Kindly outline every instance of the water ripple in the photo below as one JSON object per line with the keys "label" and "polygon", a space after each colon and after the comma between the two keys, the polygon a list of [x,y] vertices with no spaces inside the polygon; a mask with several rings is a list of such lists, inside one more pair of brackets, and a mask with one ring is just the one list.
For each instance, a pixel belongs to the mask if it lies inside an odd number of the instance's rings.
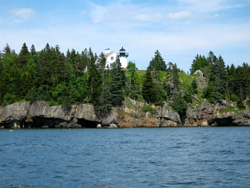
{"label": "water ripple", "polygon": [[104,129],[58,130],[16,130],[11,134],[5,130],[0,130],[1,143],[0,146],[0,156],[1,160],[0,171],[0,186],[5,187],[242,187],[250,187],[250,127],[223,127],[221,128],[185,128],[147,129],[122,129],[112,130]]}

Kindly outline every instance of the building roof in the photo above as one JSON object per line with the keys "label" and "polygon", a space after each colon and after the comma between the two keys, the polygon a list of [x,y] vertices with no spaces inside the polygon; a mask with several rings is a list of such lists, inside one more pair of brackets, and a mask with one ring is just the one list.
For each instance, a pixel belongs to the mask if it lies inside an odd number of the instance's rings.
{"label": "building roof", "polygon": [[113,51],[107,54],[105,54],[105,58],[106,58],[111,55],[115,53],[117,53]]}
{"label": "building roof", "polygon": [[196,70],[194,74],[193,72],[193,75],[201,75],[199,76],[203,77],[203,72],[201,70],[197,70],[197,72]]}
{"label": "building roof", "polygon": [[126,51],[123,47],[119,50],[122,51]]}

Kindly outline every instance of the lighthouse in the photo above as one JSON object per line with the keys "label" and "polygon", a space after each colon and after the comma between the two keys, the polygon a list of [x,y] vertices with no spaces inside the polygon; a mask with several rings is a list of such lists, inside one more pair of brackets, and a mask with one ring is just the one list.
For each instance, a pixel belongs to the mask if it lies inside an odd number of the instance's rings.
{"label": "lighthouse", "polygon": [[122,47],[120,50],[118,55],[120,60],[121,66],[124,68],[126,68],[128,64],[128,62],[127,58],[129,55],[130,54],[126,53],[126,50]]}
{"label": "lighthouse", "polygon": [[[111,68],[111,64],[113,63],[119,58],[121,65],[122,68],[125,69],[127,68],[128,62],[127,57],[129,56],[125,49],[122,47],[119,51],[119,53],[118,53],[114,51],[110,51],[110,49],[105,49],[104,55],[106,59],[106,66],[105,70],[107,68]],[[100,57],[96,60],[95,64],[99,64],[100,60]]]}

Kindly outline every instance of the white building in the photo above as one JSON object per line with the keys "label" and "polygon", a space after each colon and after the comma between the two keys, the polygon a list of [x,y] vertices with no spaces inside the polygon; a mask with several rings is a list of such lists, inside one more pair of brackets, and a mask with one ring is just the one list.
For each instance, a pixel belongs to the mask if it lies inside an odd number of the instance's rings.
{"label": "white building", "polygon": [[[119,53],[114,52],[116,51],[110,51],[110,49],[105,49],[104,56],[105,54],[106,62],[106,68],[108,65],[109,69],[111,67],[110,65],[116,61],[118,57],[120,60],[120,61],[122,68],[127,68],[128,63],[127,56],[128,58],[128,53],[126,53],[126,50],[122,47],[119,52]],[[100,60],[98,58],[96,63]]]}

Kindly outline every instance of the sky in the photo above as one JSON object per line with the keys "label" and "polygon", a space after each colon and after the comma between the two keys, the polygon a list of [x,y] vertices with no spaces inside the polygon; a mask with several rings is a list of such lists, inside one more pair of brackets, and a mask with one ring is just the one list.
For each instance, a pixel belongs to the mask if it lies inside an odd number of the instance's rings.
{"label": "sky", "polygon": [[216,56],[221,55],[227,65],[235,64],[240,66],[243,62],[250,63],[250,0],[147,0],[91,0],[45,0],[41,1],[31,0],[0,0],[0,50],[2,50],[7,44],[18,53],[19,53],[24,41],[30,49],[33,43],[37,51],[43,49],[48,42],[52,46],[59,45],[61,51],[65,53],[69,49],[74,49],[80,52],[86,48],[90,48],[99,55],[102,52],[107,48],[118,52],[121,47],[124,47],[129,54],[128,60],[136,63],[136,66],[141,70],[146,70],[150,61],[154,56],[155,51],[159,50],[166,63],[171,62],[176,63],[179,68],[187,72],[190,68],[193,60],[197,54],[208,56],[209,51],[213,51]]}

